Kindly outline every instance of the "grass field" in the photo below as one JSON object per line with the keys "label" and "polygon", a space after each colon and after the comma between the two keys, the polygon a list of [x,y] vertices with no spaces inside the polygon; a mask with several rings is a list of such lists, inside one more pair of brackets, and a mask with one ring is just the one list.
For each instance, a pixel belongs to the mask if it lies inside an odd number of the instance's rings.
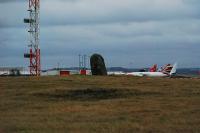
{"label": "grass field", "polygon": [[4,77],[0,78],[0,133],[45,133],[52,133],[56,132],[71,133],[127,133],[139,132],[158,133],[184,133],[200,133],[200,79],[181,79],[159,78],[139,78],[126,76],[118,77],[72,76],[68,77]]}

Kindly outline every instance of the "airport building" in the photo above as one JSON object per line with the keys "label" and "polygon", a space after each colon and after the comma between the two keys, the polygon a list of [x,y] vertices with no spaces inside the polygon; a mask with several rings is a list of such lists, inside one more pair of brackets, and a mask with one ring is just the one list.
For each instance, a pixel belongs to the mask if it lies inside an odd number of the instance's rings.
{"label": "airport building", "polygon": [[23,67],[0,67],[0,76],[10,76],[8,75],[13,76],[18,76],[23,75],[27,73],[28,74]]}

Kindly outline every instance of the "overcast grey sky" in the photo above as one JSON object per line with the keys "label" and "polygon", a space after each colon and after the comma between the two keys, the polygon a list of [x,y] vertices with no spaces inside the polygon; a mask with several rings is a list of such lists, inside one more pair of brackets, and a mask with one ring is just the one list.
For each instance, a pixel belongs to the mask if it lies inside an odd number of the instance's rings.
{"label": "overcast grey sky", "polygon": [[[148,67],[155,63],[162,65],[168,63],[178,62],[180,67],[200,67],[200,0],[41,0],[41,38],[40,43],[42,55],[42,68],[56,67],[58,62],[63,67],[78,66],[78,54],[85,54],[90,55],[93,53],[99,53],[103,55],[108,66],[137,67]],[[28,4],[28,0],[0,0],[0,66],[28,66],[28,60],[23,58],[23,53],[28,51],[28,28],[26,24],[23,24],[23,18],[28,16],[27,8]]]}

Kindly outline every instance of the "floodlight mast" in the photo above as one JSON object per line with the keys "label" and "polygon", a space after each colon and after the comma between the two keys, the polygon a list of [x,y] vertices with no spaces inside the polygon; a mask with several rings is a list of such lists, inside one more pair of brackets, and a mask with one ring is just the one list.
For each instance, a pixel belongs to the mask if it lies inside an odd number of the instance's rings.
{"label": "floodlight mast", "polygon": [[39,40],[40,24],[39,19],[40,21],[40,0],[29,0],[29,7],[28,9],[29,13],[29,17],[28,19],[24,19],[24,23],[29,23],[29,31],[30,38],[28,47],[30,48],[30,53],[25,53],[24,56],[25,58],[29,58],[30,62],[30,66],[29,67],[30,71],[30,75],[35,76],[40,76],[41,71],[40,56]]}

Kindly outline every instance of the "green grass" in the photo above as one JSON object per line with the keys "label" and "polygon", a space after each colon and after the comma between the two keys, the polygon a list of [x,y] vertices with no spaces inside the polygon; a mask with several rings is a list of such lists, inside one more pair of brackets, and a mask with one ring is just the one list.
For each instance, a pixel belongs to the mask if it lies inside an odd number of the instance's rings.
{"label": "green grass", "polygon": [[6,77],[0,78],[0,133],[14,132],[15,133],[49,133],[58,132],[85,133],[89,132],[102,133],[119,133],[123,132],[127,133],[138,132],[160,132],[164,133],[187,132],[185,133],[192,132],[196,133],[200,132],[200,79],[181,79],[159,78],[141,78],[126,76],[107,77],[85,76],[71,76],[67,77],[24,77],[12,78]]}

